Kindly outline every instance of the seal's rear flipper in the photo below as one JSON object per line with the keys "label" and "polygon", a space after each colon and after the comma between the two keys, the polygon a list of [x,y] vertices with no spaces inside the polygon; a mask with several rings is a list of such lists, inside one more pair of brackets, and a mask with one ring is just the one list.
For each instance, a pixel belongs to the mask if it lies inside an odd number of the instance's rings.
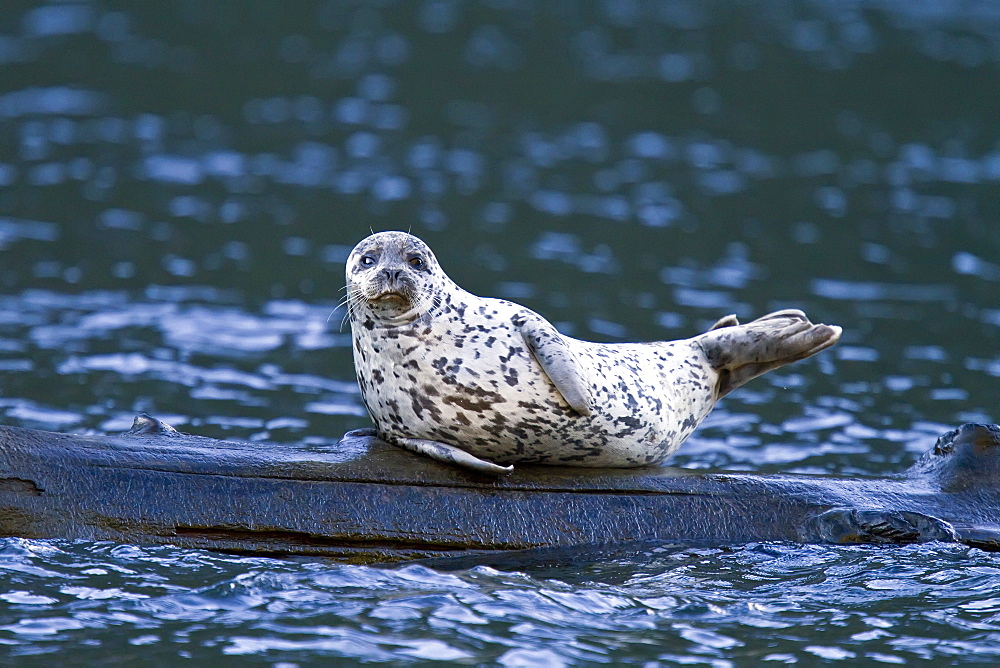
{"label": "seal's rear flipper", "polygon": [[833,508],[810,519],[804,528],[802,538],[808,541],[816,541],[839,544],[860,544],[864,543],[905,544],[933,541],[956,542],[961,539],[951,525],[937,518],[919,513],[907,511],[869,510],[846,508]]}
{"label": "seal's rear flipper", "polygon": [[734,324],[735,319],[724,318],[712,329],[694,339],[702,347],[711,365],[721,373],[716,396],[720,398],[752,379],[766,372],[808,357],[836,343],[841,335],[841,327],[811,323],[802,311],[791,309],[772,313],[742,325]]}
{"label": "seal's rear flipper", "polygon": [[436,441],[412,438],[399,438],[392,441],[393,443],[418,454],[424,455],[436,460],[491,475],[505,475],[513,472],[513,466],[501,466],[485,460],[480,459],[457,447]]}

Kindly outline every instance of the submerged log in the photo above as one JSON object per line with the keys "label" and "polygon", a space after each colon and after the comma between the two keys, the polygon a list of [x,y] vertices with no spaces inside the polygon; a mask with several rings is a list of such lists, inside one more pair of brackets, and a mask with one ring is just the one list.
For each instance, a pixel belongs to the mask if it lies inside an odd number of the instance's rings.
{"label": "submerged log", "polygon": [[521,466],[504,479],[487,477],[422,458],[371,437],[349,433],[334,447],[323,449],[223,441],[183,434],[142,415],[131,432],[117,436],[72,435],[0,426],[0,535],[33,538],[67,538],[181,546],[244,553],[283,555],[319,555],[363,563],[480,554],[486,563],[494,555],[535,548],[582,548],[633,543],[734,544],[756,541],[863,543],[905,543],[933,540],[960,541],[987,549],[1000,549],[1000,427],[969,424],[942,437],[931,453],[902,475],[877,479],[697,472],[678,468],[588,469]]}

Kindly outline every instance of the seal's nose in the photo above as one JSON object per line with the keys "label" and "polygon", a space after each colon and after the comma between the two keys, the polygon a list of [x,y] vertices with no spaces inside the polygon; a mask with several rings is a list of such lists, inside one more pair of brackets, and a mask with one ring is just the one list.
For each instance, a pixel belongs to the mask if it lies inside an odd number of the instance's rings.
{"label": "seal's nose", "polygon": [[390,282],[398,282],[398,281],[403,270],[397,269],[388,268],[384,270],[385,278]]}

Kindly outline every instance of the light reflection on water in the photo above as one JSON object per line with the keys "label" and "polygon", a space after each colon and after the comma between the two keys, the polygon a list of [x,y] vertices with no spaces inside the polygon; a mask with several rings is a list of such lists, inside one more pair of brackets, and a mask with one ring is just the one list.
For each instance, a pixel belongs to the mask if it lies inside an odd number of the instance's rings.
{"label": "light reflection on water", "polygon": [[297,661],[327,655],[386,661],[437,660],[518,665],[529,663],[612,662],[623,656],[632,661],[737,662],[767,659],[809,661],[811,657],[866,659],[894,663],[964,656],[986,662],[1000,653],[997,598],[991,596],[1000,584],[1000,569],[992,556],[968,547],[932,544],[899,548],[842,547],[753,544],[729,549],[654,547],[604,559],[588,566],[528,564],[518,571],[481,566],[453,571],[414,565],[379,568],[227,556],[167,547],[147,548],[99,543],[6,539],[0,557],[5,587],[0,636],[10,658],[69,651],[81,661],[112,655],[162,661],[184,657],[256,656],[272,660]]}
{"label": "light reflection on water", "polygon": [[[328,357],[333,348],[350,363],[349,332],[340,332],[329,321],[332,308],[289,301],[270,301],[256,315],[225,303],[185,302],[186,296],[203,297],[200,291],[174,291],[166,302],[160,291],[151,291],[156,300],[131,301],[125,293],[88,293],[73,296],[36,291],[14,298],[0,297],[0,308],[8,312],[5,397],[0,400],[9,422],[38,428],[113,431],[127,429],[135,412],[158,409],[162,417],[183,425],[215,425],[212,435],[221,436],[218,427],[246,438],[301,439],[312,415],[318,420],[315,436],[329,442],[367,416],[355,381],[349,376],[339,379],[316,373],[308,366],[316,356]],[[21,388],[35,383],[40,361],[61,380],[61,406],[21,397]],[[90,394],[95,387],[103,389],[100,411],[72,397],[74,393]],[[193,415],[182,410],[190,401],[223,407],[219,413],[200,411]],[[293,396],[297,406],[285,414],[276,408]],[[77,413],[66,409],[67,405],[82,406]],[[176,395],[176,406],[167,398]]]}
{"label": "light reflection on water", "polygon": [[[1000,144],[996,140],[997,3],[602,2],[583,5],[430,1],[414,3],[258,3],[249,22],[240,3],[125,5],[80,1],[0,10],[0,413],[3,423],[64,431],[122,432],[140,410],[202,435],[330,446],[346,430],[366,425],[338,303],[347,251],[371,229],[409,229],[429,240],[449,274],[470,291],[525,302],[572,335],[604,341],[676,339],[696,334],[729,312],[745,320],[787,306],[846,328],[842,344],[818,357],[772,373],[726,398],[671,462],[682,467],[879,476],[901,471],[958,422],[997,421]],[[930,545],[892,549],[752,545],[718,549],[655,547],[566,566],[457,569],[412,565],[384,569],[227,556],[173,548],[7,539],[0,554],[0,645],[16,660],[116,661],[255,657],[290,662],[333,657],[526,664],[672,662],[995,660],[997,648],[996,558],[966,547]]]}

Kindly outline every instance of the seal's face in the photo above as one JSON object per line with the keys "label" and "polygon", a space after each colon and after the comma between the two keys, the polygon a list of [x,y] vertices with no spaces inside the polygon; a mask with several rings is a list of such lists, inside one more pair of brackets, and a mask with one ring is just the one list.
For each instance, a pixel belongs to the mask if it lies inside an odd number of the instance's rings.
{"label": "seal's face", "polygon": [[429,247],[417,237],[401,232],[381,232],[365,238],[351,252],[346,265],[347,297],[352,322],[370,321],[381,326],[393,326],[410,323],[440,305],[442,280],[448,282]]}

